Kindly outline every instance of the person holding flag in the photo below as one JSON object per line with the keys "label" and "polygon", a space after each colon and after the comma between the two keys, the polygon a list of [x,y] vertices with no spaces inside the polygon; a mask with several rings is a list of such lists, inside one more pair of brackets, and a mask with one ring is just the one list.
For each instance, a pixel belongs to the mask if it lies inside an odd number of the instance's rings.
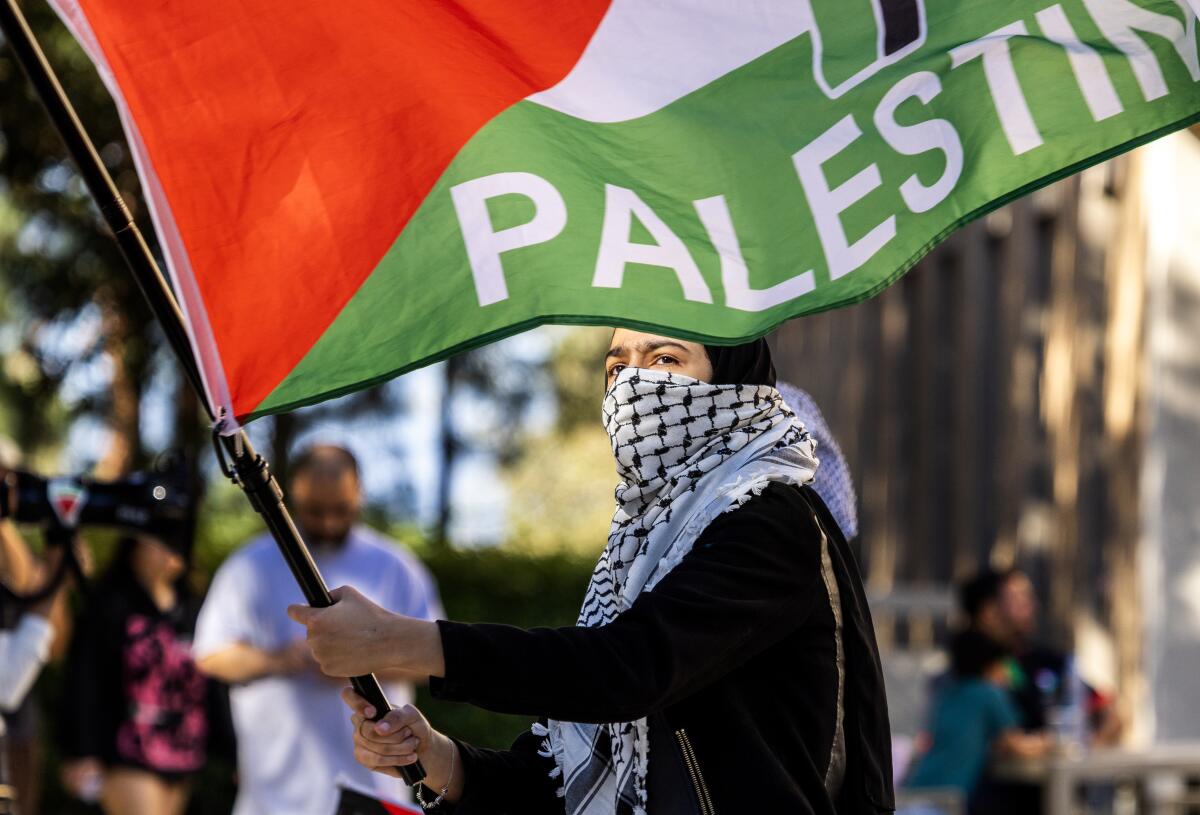
{"label": "person holding flag", "polygon": [[325,674],[340,676],[399,670],[430,675],[434,696],[539,719],[508,751],[482,750],[438,732],[411,706],[391,711],[379,723],[366,721],[376,712],[350,689],[343,696],[353,710],[357,759],[371,769],[388,773],[420,759],[427,771],[421,802],[440,811],[626,815],[729,812],[881,813],[893,810],[888,719],[875,638],[858,571],[838,526],[810,485],[819,469],[814,442],[775,389],[775,373],[765,340],[724,349],[620,328],[607,354],[603,415],[621,479],[613,523],[575,627],[525,630],[497,625],[424,621],[387,612],[348,587],[333,591],[337,603],[325,610],[293,605],[288,614],[307,627],[308,644]]}

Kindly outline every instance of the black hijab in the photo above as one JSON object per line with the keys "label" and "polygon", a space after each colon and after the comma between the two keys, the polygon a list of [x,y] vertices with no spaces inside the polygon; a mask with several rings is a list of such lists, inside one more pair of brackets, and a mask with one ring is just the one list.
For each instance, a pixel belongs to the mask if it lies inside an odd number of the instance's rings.
{"label": "black hijab", "polygon": [[771,387],[776,386],[776,374],[773,364],[769,347],[765,339],[759,338],[750,342],[733,346],[724,346],[704,345],[713,369],[712,384],[750,385],[765,385]]}

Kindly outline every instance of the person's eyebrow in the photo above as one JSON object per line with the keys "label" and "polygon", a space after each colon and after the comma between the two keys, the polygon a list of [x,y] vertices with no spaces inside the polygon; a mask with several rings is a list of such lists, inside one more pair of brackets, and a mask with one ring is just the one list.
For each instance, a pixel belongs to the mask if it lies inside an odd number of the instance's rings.
{"label": "person's eyebrow", "polygon": [[[647,340],[637,345],[636,348],[641,353],[646,354],[667,347],[671,347],[676,348],[685,353],[688,353],[688,349],[676,341],[668,340]],[[605,360],[628,353],[627,346],[621,345],[609,349],[606,355]]]}
{"label": "person's eyebrow", "polygon": [[659,350],[665,347],[673,347],[678,349],[686,354],[688,350],[686,347],[675,341],[667,340],[659,340],[655,341],[647,341],[639,345],[638,348],[642,353],[649,353],[653,351]]}

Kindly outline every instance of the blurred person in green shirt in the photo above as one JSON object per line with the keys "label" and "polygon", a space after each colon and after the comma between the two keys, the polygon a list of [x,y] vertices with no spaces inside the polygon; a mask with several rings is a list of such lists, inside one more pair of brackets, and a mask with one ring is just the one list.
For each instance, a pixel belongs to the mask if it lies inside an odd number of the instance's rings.
{"label": "blurred person in green shirt", "polygon": [[1019,715],[1008,694],[1006,662],[1009,656],[1006,646],[978,630],[969,629],[956,634],[950,645],[951,671],[935,688],[928,730],[921,737],[917,756],[904,785],[910,789],[957,789],[968,801],[976,789],[990,759],[996,756],[1034,757],[1045,754],[1050,742],[1043,734],[1025,733],[1020,726]]}

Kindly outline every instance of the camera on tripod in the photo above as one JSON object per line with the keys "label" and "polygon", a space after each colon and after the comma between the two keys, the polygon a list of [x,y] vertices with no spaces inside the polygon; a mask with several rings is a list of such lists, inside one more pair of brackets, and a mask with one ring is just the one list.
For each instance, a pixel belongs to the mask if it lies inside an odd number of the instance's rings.
{"label": "camera on tripod", "polygon": [[145,533],[172,542],[190,534],[193,517],[192,501],[183,478],[169,469],[135,472],[120,480],[104,482],[78,476],[49,478],[25,471],[10,471],[0,482],[0,518],[10,518],[20,523],[45,524],[52,528],[71,530],[84,526],[104,526]]}

